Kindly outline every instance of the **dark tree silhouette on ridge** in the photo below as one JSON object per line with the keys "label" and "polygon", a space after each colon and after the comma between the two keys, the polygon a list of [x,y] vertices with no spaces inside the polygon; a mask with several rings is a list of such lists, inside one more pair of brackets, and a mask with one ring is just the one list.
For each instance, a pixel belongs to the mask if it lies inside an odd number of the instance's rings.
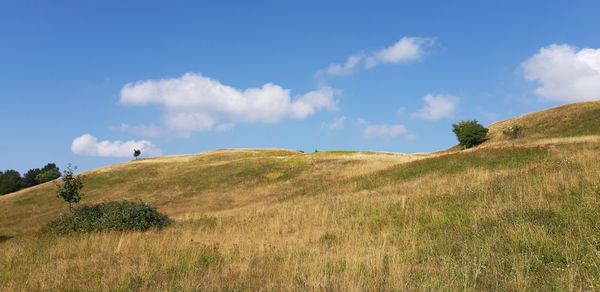
{"label": "dark tree silhouette on ridge", "polygon": [[141,155],[141,150],[137,149],[134,149],[133,155],[136,160],[137,160],[138,156]]}

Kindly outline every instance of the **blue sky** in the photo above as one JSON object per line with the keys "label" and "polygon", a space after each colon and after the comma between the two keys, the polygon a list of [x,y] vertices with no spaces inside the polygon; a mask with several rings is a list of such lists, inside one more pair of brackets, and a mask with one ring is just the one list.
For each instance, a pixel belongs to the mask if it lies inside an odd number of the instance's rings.
{"label": "blue sky", "polygon": [[600,22],[598,1],[311,1],[1,1],[0,6],[0,123],[4,125],[0,149],[0,169],[26,170],[53,161],[63,168],[69,161],[83,170],[127,160],[134,147],[142,148],[144,155],[193,153],[218,148],[247,147],[283,147],[308,151],[340,149],[406,152],[426,152],[445,148],[456,144],[450,124],[462,119],[477,119],[484,124],[565,103],[600,98]]}

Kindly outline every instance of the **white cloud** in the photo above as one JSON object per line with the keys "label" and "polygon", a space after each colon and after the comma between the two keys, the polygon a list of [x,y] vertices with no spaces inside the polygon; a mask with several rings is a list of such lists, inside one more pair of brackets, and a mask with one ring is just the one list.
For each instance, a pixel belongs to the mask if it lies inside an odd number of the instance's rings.
{"label": "white cloud", "polygon": [[143,155],[157,155],[161,154],[161,150],[148,140],[132,141],[98,141],[97,138],[89,134],[85,134],[74,139],[71,146],[71,149],[74,154],[84,156],[111,157],[131,157],[135,148],[141,150]]}
{"label": "white cloud", "polygon": [[433,39],[416,37],[403,37],[393,45],[378,51],[367,58],[364,65],[368,68],[371,68],[379,64],[392,63],[390,64],[400,63],[418,60],[422,57],[424,48],[426,46],[430,46],[434,43]]}
{"label": "white cloud", "polygon": [[209,131],[230,129],[237,123],[276,123],[286,118],[303,119],[321,110],[337,111],[337,102],[334,97],[340,94],[338,90],[326,86],[299,96],[292,98],[290,91],[272,83],[268,83],[258,88],[250,88],[242,90],[225,85],[216,80],[204,76],[186,72],[182,77],[158,80],[149,80],[126,84],[121,91],[120,103],[126,105],[140,106],[149,105],[160,105],[165,111],[164,122],[169,129],[185,135],[195,131]]}
{"label": "white cloud", "polygon": [[549,100],[563,102],[567,102],[591,100],[600,98],[600,49],[586,48],[579,50],[572,46],[564,44],[560,45],[553,44],[547,47],[541,48],[539,52],[521,64],[525,74],[525,79],[537,81],[541,85],[534,91],[539,95]]}
{"label": "white cloud", "polygon": [[340,76],[349,75],[353,73],[354,68],[362,62],[364,58],[364,55],[353,55],[348,58],[344,64],[330,64],[325,70],[320,70],[317,74],[327,75],[334,76]]}
{"label": "white cloud", "polygon": [[322,128],[325,128],[331,130],[342,128],[346,119],[345,115],[340,117],[337,117],[332,121],[329,123],[324,123],[322,124]]}
{"label": "white cloud", "polygon": [[444,118],[450,118],[454,116],[455,111],[458,104],[458,98],[450,96],[441,95],[437,95],[427,94],[423,98],[425,104],[420,110],[412,114],[411,117],[426,120],[432,121],[437,120]]}
{"label": "white cloud", "polygon": [[344,64],[332,63],[327,68],[317,71],[316,76],[320,81],[327,76],[340,76],[349,75],[353,73],[355,69],[361,65],[368,69],[380,64],[391,64],[402,63],[419,60],[423,55],[426,47],[431,46],[434,42],[432,38],[410,37],[403,37],[390,47],[382,49],[370,54],[356,54],[349,57]]}
{"label": "white cloud", "polygon": [[344,64],[331,64],[325,69],[318,70],[316,75],[318,79],[322,80],[326,76],[343,76],[352,74],[354,72],[354,68],[358,65],[365,59],[365,55],[353,55],[348,58]]}
{"label": "white cloud", "polygon": [[372,124],[368,121],[362,118],[358,118],[356,122],[358,126],[363,127],[363,131],[362,134],[365,139],[382,139],[387,140],[395,138],[401,137],[408,141],[415,139],[415,135],[409,132],[405,125],[399,124]]}

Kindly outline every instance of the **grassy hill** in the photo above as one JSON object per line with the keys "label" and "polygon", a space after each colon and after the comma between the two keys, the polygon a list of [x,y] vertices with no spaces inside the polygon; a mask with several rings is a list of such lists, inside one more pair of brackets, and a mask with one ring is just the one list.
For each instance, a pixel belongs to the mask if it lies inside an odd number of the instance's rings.
{"label": "grassy hill", "polygon": [[[0,198],[0,290],[387,290],[595,290],[600,286],[600,183],[600,102],[568,105],[492,125],[487,145],[472,150],[418,155],[340,151],[305,154],[287,150],[223,150],[191,155],[145,159],[107,167],[84,173],[85,204],[124,199],[150,202],[177,222],[165,230],[140,233],[107,232],[56,237],[37,232],[42,226],[69,209],[56,196],[52,182]],[[517,122],[525,127],[524,138],[508,143],[498,134],[505,125]]]}
{"label": "grassy hill", "polygon": [[516,118],[503,121],[494,124],[490,126],[488,135],[489,139],[488,143],[491,143],[508,140],[506,136],[502,135],[502,131],[509,126],[516,125],[521,125],[523,129],[522,139],[529,140],[570,137],[576,137],[594,135],[600,135],[600,101],[592,101],[569,104],[534,113],[527,114]]}

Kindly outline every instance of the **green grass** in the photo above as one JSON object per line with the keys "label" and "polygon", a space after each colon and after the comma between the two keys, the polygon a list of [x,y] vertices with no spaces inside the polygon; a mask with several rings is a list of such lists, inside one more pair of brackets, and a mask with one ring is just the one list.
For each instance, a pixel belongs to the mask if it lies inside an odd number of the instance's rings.
{"label": "green grass", "polygon": [[[500,193],[494,196],[483,194],[438,194],[412,199],[405,210],[398,203],[385,206],[356,204],[350,211],[356,230],[364,230],[375,235],[386,234],[390,245],[406,245],[405,238],[411,237],[417,244],[416,250],[392,255],[394,262],[412,261],[415,265],[411,269],[416,281],[414,288],[434,287],[442,284],[429,282],[439,277],[430,272],[432,265],[447,266],[451,272],[448,282],[467,282],[474,290],[511,290],[516,287],[505,285],[513,278],[524,272],[530,276],[527,287],[544,290],[569,290],[564,281],[574,269],[586,278],[577,279],[583,286],[600,281],[600,257],[600,226],[600,190],[582,190],[572,189],[563,194],[549,194],[547,206],[525,205],[496,214],[486,214],[480,210],[490,208],[490,202],[499,201],[509,205],[513,200],[505,197],[512,194]],[[516,266],[527,271],[515,270]]]}
{"label": "green grass", "polygon": [[[105,173],[96,174],[84,178],[86,187],[97,190],[118,187],[122,185],[127,185],[127,193],[148,193],[161,188],[164,184],[184,192],[192,194],[208,190],[214,190],[226,188],[241,184],[261,184],[273,179],[284,180],[299,176],[306,167],[305,161],[294,157],[276,158],[267,156],[259,157],[249,157],[239,156],[231,161],[221,159],[229,159],[222,157],[209,159],[213,162],[221,162],[216,164],[210,164],[202,159],[195,160],[183,169],[178,169],[176,176],[170,173],[171,169],[167,168],[160,164],[142,164]],[[270,173],[277,173],[278,175],[269,177]],[[226,157],[232,158],[228,154]]]}
{"label": "green grass", "polygon": [[480,149],[470,152],[460,152],[448,154],[407,163],[381,171],[365,177],[360,177],[355,180],[364,189],[374,189],[386,185],[434,174],[448,175],[469,170],[478,170],[482,169],[486,170],[507,169],[513,168],[529,164],[543,159],[548,156],[548,149],[540,147],[513,147],[511,148],[489,149]]}

